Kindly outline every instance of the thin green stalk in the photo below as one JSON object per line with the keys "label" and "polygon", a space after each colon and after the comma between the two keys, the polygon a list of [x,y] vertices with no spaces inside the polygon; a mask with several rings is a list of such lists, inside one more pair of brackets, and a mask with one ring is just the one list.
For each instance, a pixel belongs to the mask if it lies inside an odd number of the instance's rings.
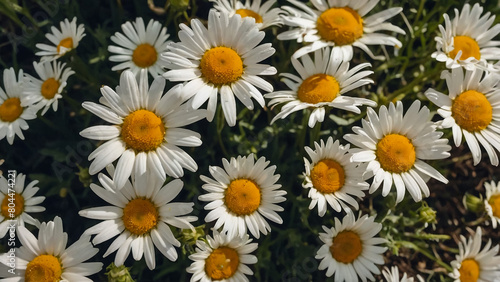
{"label": "thin green stalk", "polygon": [[394,243],[399,244],[402,246],[412,249],[419,252],[435,262],[439,265],[443,267],[448,271],[451,272],[453,271],[452,267],[436,257],[426,250],[411,242],[407,241],[394,241]]}

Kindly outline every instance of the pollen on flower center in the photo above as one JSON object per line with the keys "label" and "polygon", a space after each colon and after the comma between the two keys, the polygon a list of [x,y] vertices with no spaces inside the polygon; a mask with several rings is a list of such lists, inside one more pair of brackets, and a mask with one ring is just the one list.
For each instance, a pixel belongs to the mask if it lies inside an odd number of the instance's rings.
{"label": "pollen on flower center", "polygon": [[340,88],[339,84],[336,79],[332,76],[324,74],[316,74],[311,76],[304,80],[298,89],[297,94],[299,100],[306,103],[315,104],[322,102],[330,102],[334,100],[339,94]]}
{"label": "pollen on flower center", "polygon": [[53,282],[61,280],[62,268],[58,258],[54,256],[50,255],[40,255],[31,260],[27,265],[25,275],[25,282],[31,282],[48,281]]}
{"label": "pollen on flower center", "polygon": [[461,266],[459,270],[460,276],[460,281],[463,282],[474,282],[478,280],[480,273],[480,268],[478,263],[473,259],[465,259],[461,264]]}
{"label": "pollen on flower center", "polygon": [[460,60],[465,60],[470,57],[473,57],[478,60],[481,58],[480,49],[479,45],[478,44],[475,40],[468,36],[455,36],[454,39],[454,48],[453,50],[449,52],[449,56],[454,59],[457,55],[459,51],[463,51],[461,55]]}
{"label": "pollen on flower center", "polygon": [[124,118],[121,131],[121,137],[128,147],[133,149],[137,152],[154,150],[160,146],[164,139],[166,130],[163,122],[161,118],[151,111],[142,109],[133,112]]}
{"label": "pollen on flower center", "polygon": [[227,279],[233,276],[236,272],[238,268],[239,264],[239,256],[237,252],[233,249],[229,247],[219,247],[213,251],[205,261],[205,271],[208,276],[213,280],[218,280]]}
{"label": "pollen on flower center", "polygon": [[220,85],[229,84],[238,80],[242,76],[244,68],[242,58],[233,49],[225,47],[214,47],[203,54],[199,65],[202,75],[207,81],[216,85]]}
{"label": "pollen on flower center", "polygon": [[238,179],[231,181],[225,193],[225,203],[228,209],[232,212],[240,216],[245,215],[251,214],[260,207],[261,199],[261,194],[260,189],[257,184],[253,181],[248,179]]}
{"label": "pollen on flower center", "polygon": [[378,142],[376,148],[376,156],[382,168],[386,171],[394,173],[401,173],[410,170],[413,166],[416,160],[416,153],[415,148],[409,139],[405,136],[398,134],[388,134]]}
{"label": "pollen on flower center", "polygon": [[311,171],[310,175],[313,186],[320,192],[324,194],[332,193],[340,189],[344,185],[345,179],[345,173],[343,167],[337,162],[333,160],[329,159],[323,159],[316,164]]}
{"label": "pollen on flower center", "polygon": [[13,198],[8,195],[5,196],[1,204],[1,214],[6,218],[14,218],[10,215],[13,214],[15,219],[16,218],[23,212],[24,208],[24,198],[21,194],[15,193],[14,194]]}
{"label": "pollen on flower center", "polygon": [[42,85],[41,88],[41,93],[44,98],[48,99],[52,99],[57,93],[60,85],[59,81],[54,78],[50,78],[46,80],[45,80]]}
{"label": "pollen on flower center", "polygon": [[337,45],[350,45],[363,35],[363,20],[357,12],[351,8],[346,6],[347,7],[331,8],[325,11],[319,16],[316,24],[319,35],[325,40],[332,41]]}
{"label": "pollen on flower center", "polygon": [[454,99],[451,110],[452,116],[460,127],[470,132],[480,131],[486,128],[492,120],[493,113],[492,112],[492,107],[490,103],[483,93],[478,92],[474,90],[469,90],[462,93]]}
{"label": "pollen on flower center", "polygon": [[[488,201],[488,204],[491,206],[493,215],[494,216],[498,218],[500,218],[500,194],[495,194],[497,195],[492,195]],[[3,210],[3,206],[2,204],[2,208]]]}
{"label": "pollen on flower center", "polygon": [[138,67],[145,68],[149,67],[153,65],[154,65],[157,60],[158,56],[156,49],[151,45],[146,43],[137,46],[132,55],[132,60]]}
{"label": "pollen on flower center", "polygon": [[156,227],[158,222],[159,217],[159,213],[156,207],[150,200],[146,199],[137,198],[137,199],[132,200],[127,204],[123,210],[123,214],[122,218],[125,228],[133,234],[138,235],[142,235],[148,232],[152,229]]}
{"label": "pollen on flower center", "polygon": [[242,18],[246,17],[250,17],[254,18],[256,23],[263,23],[263,20],[261,16],[257,13],[251,10],[247,9],[239,9],[235,11],[235,14],[237,14],[241,16]]}
{"label": "pollen on flower center", "polygon": [[57,53],[60,54],[61,54],[61,47],[67,48],[66,49],[63,53],[64,53],[69,50],[66,50],[68,49],[72,49],[73,47],[73,39],[71,37],[67,37],[69,38],[62,39],[58,45],[57,46]]}
{"label": "pollen on flower center", "polygon": [[330,251],[333,257],[336,261],[348,264],[352,263],[362,252],[363,248],[361,240],[358,234],[352,231],[340,231],[337,235],[332,241],[332,245],[330,247]]}
{"label": "pollen on flower center", "polygon": [[4,102],[0,107],[0,119],[5,122],[12,122],[19,118],[23,112],[23,108],[21,107],[21,103],[19,98],[15,97],[5,100]]}

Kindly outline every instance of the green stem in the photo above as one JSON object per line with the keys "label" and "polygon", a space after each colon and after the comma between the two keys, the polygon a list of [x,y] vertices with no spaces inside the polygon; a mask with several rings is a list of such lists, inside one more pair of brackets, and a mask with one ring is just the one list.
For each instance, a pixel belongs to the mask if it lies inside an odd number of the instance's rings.
{"label": "green stem", "polygon": [[451,272],[453,271],[452,267],[436,257],[426,250],[411,242],[407,241],[397,241],[393,242],[402,246],[412,249],[419,252],[435,262],[439,265],[443,267],[448,271]]}

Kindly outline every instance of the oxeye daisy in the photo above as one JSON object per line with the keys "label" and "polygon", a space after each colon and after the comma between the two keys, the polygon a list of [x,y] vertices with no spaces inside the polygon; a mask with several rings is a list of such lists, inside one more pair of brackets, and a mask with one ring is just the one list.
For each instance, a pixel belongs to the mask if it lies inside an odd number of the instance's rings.
{"label": "oxeye daisy", "polygon": [[291,89],[289,90],[277,91],[263,95],[267,98],[272,100],[267,104],[271,107],[280,104],[285,103],[278,114],[272,119],[271,124],[278,119],[286,118],[290,114],[294,112],[309,108],[313,109],[308,122],[309,127],[313,127],[318,122],[323,122],[327,108],[335,108],[360,113],[358,106],[362,105],[377,106],[376,102],[368,99],[345,96],[346,93],[356,88],[373,82],[373,80],[365,77],[373,73],[371,70],[359,71],[372,65],[368,63],[362,63],[349,70],[349,60],[343,56],[342,51],[337,48],[324,48],[314,52],[314,62],[308,54],[301,57],[302,63],[299,60],[292,57],[291,62],[300,77],[292,74],[286,73],[281,74],[283,82]]}
{"label": "oxeye daisy", "polygon": [[89,168],[89,174],[95,174],[114,161],[119,158],[113,178],[118,189],[124,186],[133,169],[137,175],[150,171],[165,179],[165,173],[176,178],[183,176],[183,167],[193,172],[197,170],[197,164],[192,158],[178,146],[196,147],[201,145],[200,134],[182,127],[197,121],[206,117],[205,110],[193,110],[181,97],[183,89],[182,85],[177,85],[164,94],[165,80],[161,76],[156,78],[149,88],[147,70],[142,70],[137,82],[136,77],[131,71],[127,70],[121,74],[119,87],[114,92],[109,86],[104,86],[100,89],[103,96],[100,101],[102,105],[91,102],[85,102],[81,105],[89,111],[114,125],[100,125],[90,127],[79,133],[84,137],[96,140],[108,140],[89,155],[89,160],[93,160]]}
{"label": "oxeye daisy", "polygon": [[245,0],[244,4],[242,1],[234,0],[209,0],[214,3],[214,8],[219,12],[228,14],[230,16],[237,14],[243,18],[247,17],[254,18],[257,26],[262,30],[270,26],[277,25],[281,25],[282,23],[281,15],[285,12],[278,7],[270,9],[276,2],[276,0],[269,0],[261,4],[261,0]]}
{"label": "oxeye daisy", "polygon": [[324,216],[327,209],[326,202],[336,211],[339,212],[343,209],[345,210],[350,209],[346,203],[358,210],[359,206],[356,198],[360,199],[365,195],[363,190],[367,190],[369,186],[362,178],[364,168],[357,163],[350,161],[351,155],[348,151],[350,145],[342,146],[337,139],[334,143],[333,138],[329,137],[326,144],[322,139],[319,144],[315,142],[315,150],[306,146],[305,150],[311,159],[311,163],[304,157],[305,167],[305,180],[302,186],[306,189],[310,189],[308,197],[312,199],[308,209],[313,209],[317,204],[319,216]]}
{"label": "oxeye daisy", "polygon": [[447,95],[433,89],[428,89],[425,93],[426,97],[440,108],[436,112],[444,118],[441,122],[442,128],[452,128],[454,142],[457,147],[461,144],[463,135],[472,153],[473,161],[475,166],[481,161],[481,149],[479,143],[483,146],[488,154],[491,163],[496,166],[500,163],[495,149],[500,152],[500,87],[500,76],[493,73],[486,73],[481,69],[476,68],[472,71],[455,68],[450,71],[446,71],[442,73],[442,78],[446,79],[449,94]]}
{"label": "oxeye daisy", "polygon": [[[397,266],[392,266],[391,269],[390,269],[386,267],[382,270],[382,273],[385,279],[385,280],[382,281],[391,282],[413,282],[415,281],[413,277],[407,277],[407,273],[404,273],[400,280],[399,270]],[[419,281],[423,282],[424,280],[420,275],[417,275],[418,282]]]}
{"label": "oxeye daisy", "polygon": [[447,144],[449,140],[440,137],[444,134],[436,129],[436,125],[431,121],[430,110],[426,107],[420,108],[420,101],[415,100],[403,116],[403,105],[399,100],[395,105],[391,102],[388,108],[381,105],[378,116],[372,108],[368,108],[367,113],[368,120],[362,120],[362,127],[354,126],[353,130],[356,134],[345,134],[343,138],[358,147],[350,150],[353,154],[351,161],[367,162],[366,177],[374,176],[370,188],[369,193],[376,191],[383,182],[382,196],[387,196],[394,182],[397,194],[396,200],[398,204],[404,197],[406,188],[412,197],[414,201],[422,201],[422,192],[426,198],[430,193],[426,181],[431,177],[445,183],[449,182],[443,175],[423,160],[430,160],[443,159],[449,157],[449,151],[452,147]]}
{"label": "oxeye daisy", "polygon": [[482,231],[480,227],[477,227],[475,235],[467,240],[462,234],[460,237],[461,241],[459,243],[459,253],[454,261],[450,262],[454,272],[449,274],[454,280],[455,282],[466,281],[478,281],[482,282],[493,281],[497,281],[500,276],[500,256],[498,255],[499,249],[499,245],[496,245],[491,249],[491,239],[489,239],[487,243],[481,251],[482,235]]}
{"label": "oxeye daisy", "polygon": [[[464,67],[472,71],[474,67],[483,67],[484,63],[491,60],[497,61],[499,58],[500,48],[496,47],[500,45],[500,41],[492,41],[492,39],[500,33],[500,24],[496,24],[495,26],[491,26],[496,17],[489,12],[481,16],[483,9],[477,2],[472,8],[468,3],[463,6],[461,13],[455,8],[455,17],[452,21],[446,13],[443,16],[445,20],[445,27],[438,25],[441,35],[435,38],[437,51],[432,54],[432,57],[441,62],[445,62],[447,68]],[[495,67],[489,63],[490,69]],[[500,67],[495,68],[500,71]]]}
{"label": "oxeye daisy", "polygon": [[20,172],[15,178],[15,182],[9,181],[2,175],[0,175],[0,201],[1,205],[0,222],[0,238],[3,238],[13,223],[17,226],[24,226],[26,222],[39,228],[40,222],[36,219],[35,219],[28,213],[41,212],[45,211],[45,207],[37,206],[45,200],[45,196],[33,196],[38,192],[39,188],[34,186],[38,183],[38,180],[34,180],[24,187],[26,176]]}
{"label": "oxeye daisy", "polygon": [[216,220],[214,228],[217,229],[223,226],[223,232],[228,233],[229,237],[237,235],[242,237],[246,234],[248,229],[254,237],[259,238],[261,231],[265,236],[271,228],[265,218],[279,224],[283,222],[277,211],[283,211],[283,208],[275,204],[285,201],[286,190],[278,190],[282,186],[275,183],[281,175],[275,174],[276,166],[267,167],[269,163],[263,156],[254,163],[254,154],[248,156],[228,159],[222,159],[224,168],[210,165],[209,170],[214,180],[203,175],[199,177],[206,183],[201,187],[209,193],[199,196],[199,200],[211,202],[205,206],[205,210],[211,210],[205,218],[206,223]]}
{"label": "oxeye daisy", "polygon": [[282,16],[284,24],[291,27],[291,30],[278,34],[277,38],[281,40],[297,40],[297,42],[312,43],[297,50],[293,56],[297,58],[305,54],[327,46],[338,46],[342,51],[348,62],[353,56],[353,46],[360,48],[373,58],[383,60],[385,56],[375,56],[366,45],[387,45],[401,47],[402,43],[392,36],[378,32],[386,31],[406,34],[402,29],[384,21],[401,12],[403,8],[397,7],[391,8],[369,16],[366,15],[378,4],[379,0],[355,0],[351,1],[335,0],[318,0],[310,1],[314,8],[309,7],[304,3],[294,0],[287,0],[298,8],[283,5],[282,9],[288,11],[289,15]]}
{"label": "oxeye daisy", "polygon": [[265,35],[264,31],[259,31],[252,19],[242,18],[238,14],[231,17],[224,13],[218,13],[213,9],[209,11],[208,24],[208,29],[197,19],[191,20],[191,28],[181,23],[179,35],[181,42],[169,44],[169,51],[161,55],[166,68],[170,69],[163,76],[171,81],[182,81],[187,82],[184,88],[184,99],[192,98],[191,103],[192,107],[197,109],[208,100],[208,120],[212,121],[216,110],[218,93],[220,93],[222,107],[226,121],[231,126],[236,125],[236,111],[235,96],[249,109],[253,109],[252,97],[264,108],[265,102],[261,93],[256,86],[268,92],[273,91],[273,86],[259,75],[274,75],[277,71],[273,66],[257,63],[273,55],[276,50],[268,43],[259,45]]}
{"label": "oxeye daisy", "polygon": [[164,73],[159,63],[160,54],[167,51],[168,37],[167,29],[161,25],[158,21],[150,20],[145,28],[143,18],[138,17],[134,22],[127,22],[121,25],[123,33],[117,32],[110,39],[119,46],[112,45],[108,46],[108,51],[117,55],[110,56],[109,60],[113,62],[118,62],[120,63],[112,68],[113,71],[126,69],[130,69],[135,75],[139,75],[140,69],[147,69],[152,76],[155,77]]}
{"label": "oxeye daisy", "polygon": [[493,181],[490,183],[485,182],[484,184],[486,191],[485,208],[488,215],[491,219],[493,228],[497,228],[497,225],[500,224],[500,181],[496,186]]}
{"label": "oxeye daisy", "polygon": [[[86,230],[84,234],[97,234],[92,241],[96,245],[119,235],[111,244],[105,253],[104,258],[117,250],[114,262],[116,266],[122,266],[132,250],[133,260],[140,260],[143,255],[149,269],[155,269],[155,248],[171,261],[175,261],[178,256],[174,247],[180,247],[180,243],[175,237],[171,230],[171,226],[183,229],[194,229],[190,222],[197,220],[197,216],[189,216],[193,209],[193,203],[170,202],[179,194],[183,186],[183,182],[177,178],[163,186],[164,180],[151,173],[147,173],[139,175],[133,175],[132,182],[128,181],[121,190],[117,190],[116,181],[101,173],[98,177],[102,187],[92,183],[90,187],[96,194],[112,206],[106,206],[86,209],[79,212],[81,216],[104,221]],[[110,164],[107,168],[109,175],[113,175],[114,167]]]}
{"label": "oxeye daisy", "polygon": [[195,253],[188,257],[194,261],[187,269],[187,273],[192,273],[193,275],[190,281],[219,281],[221,280],[229,282],[250,281],[245,275],[252,275],[253,271],[246,264],[255,264],[257,261],[257,257],[249,254],[257,249],[258,243],[251,243],[252,239],[246,233],[241,237],[236,236],[231,237],[224,233],[220,234],[214,229],[212,237],[207,235],[206,242],[199,240],[196,243],[197,247]]}
{"label": "oxeye daisy", "polygon": [[42,50],[36,53],[37,56],[42,56],[41,61],[51,60],[56,59],[62,56],[67,52],[78,47],[79,43],[85,35],[84,30],[84,24],[76,25],[77,18],[75,16],[71,22],[67,19],[61,22],[60,23],[60,30],[53,26],[51,28],[52,33],[47,33],[46,36],[54,45],[49,45],[41,43],[36,44],[37,49],[38,48]]}
{"label": "oxeye daisy", "polygon": [[376,236],[382,228],[382,224],[375,222],[375,216],[361,215],[356,219],[355,215],[351,212],[348,212],[341,221],[335,217],[335,225],[330,228],[323,226],[323,230],[327,233],[320,233],[319,238],[324,244],[317,252],[315,258],[321,260],[318,269],[322,270],[326,269],[326,277],[334,276],[335,281],[360,281],[374,280],[373,274],[381,274],[377,266],[384,263],[383,254],[387,248],[376,245],[384,244],[387,240]]}
{"label": "oxeye daisy", "polygon": [[22,106],[21,101],[24,95],[23,93],[25,85],[24,84],[24,77],[22,69],[19,71],[17,80],[16,78],[16,74],[13,68],[4,70],[3,77],[5,92],[0,86],[0,140],[6,138],[9,144],[13,145],[15,134],[21,139],[24,140],[24,136],[21,130],[27,130],[29,127],[26,120],[31,120],[36,118],[36,110],[31,106]]}
{"label": "oxeye daisy", "polygon": [[24,92],[25,96],[21,100],[21,105],[32,105],[37,109],[43,109],[41,115],[44,115],[51,106],[54,111],[57,111],[58,105],[58,99],[62,98],[61,92],[67,84],[67,80],[71,75],[75,73],[71,68],[65,68],[65,63],[54,61],[50,62],[33,62],[34,69],[40,78],[40,80],[30,75],[26,74],[27,80]]}

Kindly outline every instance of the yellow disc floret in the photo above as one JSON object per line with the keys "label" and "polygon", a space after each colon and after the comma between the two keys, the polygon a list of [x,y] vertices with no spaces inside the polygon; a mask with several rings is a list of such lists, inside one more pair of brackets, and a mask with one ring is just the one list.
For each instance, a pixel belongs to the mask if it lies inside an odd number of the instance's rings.
{"label": "yellow disc floret", "polygon": [[260,189],[257,184],[253,181],[248,179],[238,179],[231,181],[225,193],[225,203],[228,209],[232,212],[239,216],[251,214],[259,208],[261,201],[261,194]]}
{"label": "yellow disc floret", "polygon": [[247,9],[239,9],[235,11],[235,14],[237,14],[241,16],[242,18],[247,17],[249,17],[254,18],[256,23],[262,23],[263,21],[262,17],[257,13],[251,10]]}
{"label": "yellow disc floret", "polygon": [[315,189],[324,194],[332,193],[340,189],[344,185],[345,179],[345,173],[343,167],[337,162],[333,160],[329,159],[323,159],[316,164],[311,171],[310,176],[313,185]]}
{"label": "yellow disc floret", "polygon": [[[488,201],[488,203],[490,206],[492,210],[493,216],[500,218],[500,194],[495,194],[497,195],[492,195]],[[3,209],[3,204],[2,207]]]}
{"label": "yellow disc floret", "polygon": [[454,59],[457,55],[459,51],[463,51],[459,59],[464,60],[470,57],[473,57],[478,60],[481,58],[480,49],[479,45],[478,44],[475,40],[468,36],[455,36],[454,39],[454,48],[453,50],[449,52],[449,56]]}
{"label": "yellow disc floret", "polygon": [[337,261],[342,263],[349,264],[353,262],[362,252],[363,248],[361,240],[358,234],[352,231],[340,231],[337,235],[332,241],[332,245],[330,247],[330,251],[333,258]]}
{"label": "yellow disc floret", "polygon": [[42,85],[41,88],[41,94],[44,98],[49,100],[53,98],[57,93],[60,85],[59,81],[54,78],[50,78],[46,80],[45,80]]}
{"label": "yellow disc floret", "polygon": [[154,65],[157,60],[158,56],[156,49],[151,45],[146,43],[137,46],[132,55],[132,60],[134,64],[141,68],[147,68],[153,65]]}
{"label": "yellow disc floret", "polygon": [[129,114],[123,121],[121,132],[121,136],[128,148],[132,148],[137,152],[154,150],[160,146],[164,140],[166,129],[162,119],[153,112],[146,110],[138,110]]}
{"label": "yellow disc floret", "polygon": [[15,97],[5,100],[0,107],[0,119],[5,122],[12,122],[19,118],[23,112],[23,108],[21,107],[21,103],[19,98]]}
{"label": "yellow disc floret", "polygon": [[16,193],[15,192],[13,197],[10,196],[10,194],[5,195],[5,196],[1,204],[1,214],[6,218],[16,218],[23,212],[24,208],[24,197],[20,194]]}
{"label": "yellow disc floret", "polygon": [[146,199],[137,198],[137,199],[132,200],[127,204],[123,210],[123,214],[122,218],[125,228],[133,234],[138,235],[142,235],[149,232],[152,229],[156,227],[159,219],[159,213],[156,207],[150,200]]}
{"label": "yellow disc floret", "polygon": [[59,259],[54,256],[50,255],[39,255],[29,262],[26,267],[25,278],[25,282],[39,282],[41,281],[52,282],[61,281],[62,268]]}
{"label": "yellow disc floret", "polygon": [[484,94],[474,90],[469,90],[462,93],[453,100],[452,109],[451,107],[452,116],[460,127],[470,132],[480,131],[486,128],[492,120],[493,115],[492,110],[492,106]]}
{"label": "yellow disc floret", "polygon": [[317,26],[318,33],[325,41],[332,41],[337,45],[350,45],[363,35],[363,20],[357,12],[351,8],[346,6],[347,7],[339,7],[331,8],[325,11],[319,16],[316,24]]}
{"label": "yellow disc floret", "polygon": [[394,173],[401,173],[410,170],[413,166],[416,160],[416,153],[415,148],[411,142],[406,136],[398,134],[389,134],[382,138],[378,143],[376,147],[376,156],[382,168],[386,171]]}
{"label": "yellow disc floret", "polygon": [[238,269],[239,263],[239,256],[237,252],[233,249],[229,247],[219,247],[213,251],[205,261],[205,271],[208,276],[213,280],[218,280],[227,279],[231,277],[235,274]]}
{"label": "yellow disc floret", "polygon": [[463,282],[475,282],[478,280],[480,273],[480,268],[478,263],[473,259],[465,259],[461,264],[461,266],[459,270],[460,276],[460,281]]}
{"label": "yellow disc floret", "polygon": [[72,49],[73,47],[73,39],[71,37],[67,37],[69,38],[62,39],[58,45],[57,46],[57,53],[60,54],[61,52],[60,48],[63,47],[67,49]]}
{"label": "yellow disc floret", "polygon": [[297,96],[299,100],[305,103],[316,104],[322,102],[330,102],[334,100],[339,94],[340,88],[339,84],[336,79],[332,76],[324,74],[316,74],[311,76],[304,80],[300,86],[297,91]]}
{"label": "yellow disc floret", "polygon": [[242,58],[233,49],[225,47],[215,47],[205,52],[201,59],[199,66],[203,77],[209,82],[216,85],[230,84],[236,81],[242,76],[244,68]]}

